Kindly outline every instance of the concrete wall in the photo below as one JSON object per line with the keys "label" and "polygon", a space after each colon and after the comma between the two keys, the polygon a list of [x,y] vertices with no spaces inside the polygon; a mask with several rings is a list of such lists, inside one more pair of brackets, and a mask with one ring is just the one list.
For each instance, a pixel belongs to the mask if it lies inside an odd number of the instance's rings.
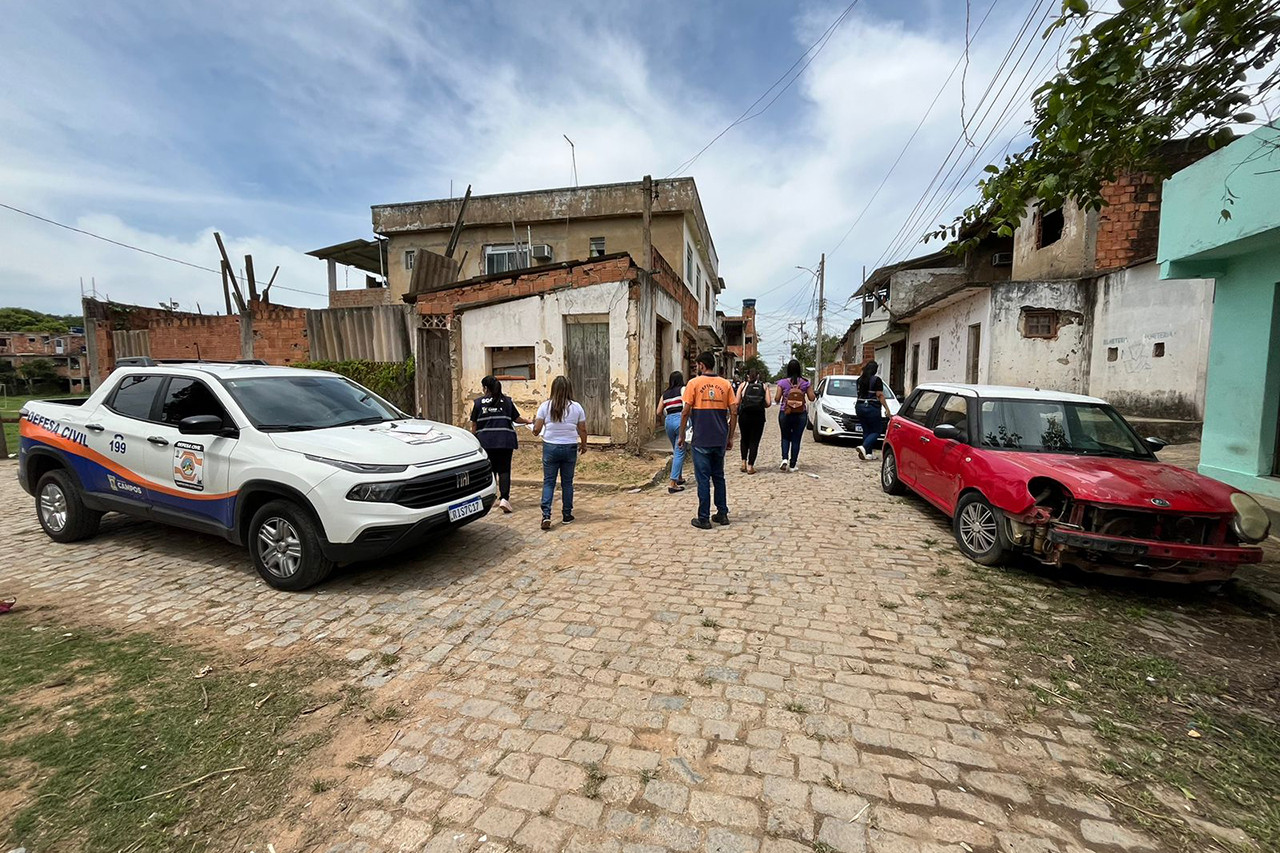
{"label": "concrete wall", "polygon": [[[913,346],[919,345],[920,361],[918,382],[967,382],[969,327],[974,324],[981,324],[981,337],[979,355],[979,383],[987,383],[992,333],[990,320],[991,304],[991,289],[984,289],[930,313],[912,318],[908,339],[906,372],[904,373],[907,393],[911,392],[911,363]],[[928,370],[929,338],[939,337],[939,364],[936,370]]]}
{"label": "concrete wall", "polygon": [[1014,236],[1012,278],[1016,281],[1063,279],[1083,277],[1094,271],[1098,222],[1097,211],[1085,212],[1070,200],[1063,204],[1064,225],[1061,238],[1052,244],[1038,249],[1037,207],[1035,202],[1029,204],[1021,223]]}
{"label": "concrete wall", "polygon": [[[1160,281],[1158,264],[1151,262],[1107,275],[1097,282],[1089,387],[1089,393],[1108,400],[1127,415],[1200,421],[1204,413],[1204,396],[1215,283],[1201,279]],[[1163,343],[1163,357],[1154,357],[1155,344]]]}
{"label": "concrete wall", "polygon": [[461,357],[461,374],[455,381],[461,398],[469,400],[481,394],[480,380],[490,371],[486,348],[504,346],[535,346],[535,379],[503,381],[504,391],[511,396],[523,414],[530,417],[538,405],[549,397],[550,386],[555,377],[566,373],[565,358],[566,318],[610,323],[610,376],[614,394],[611,403],[612,441],[626,441],[627,389],[629,385],[628,314],[631,304],[628,298],[629,282],[615,282],[554,291],[541,295],[465,310],[458,323]]}
{"label": "concrete wall", "polygon": [[[1088,387],[1091,348],[1090,323],[1094,313],[1092,281],[1061,280],[1056,281],[1013,281],[993,287],[991,298],[991,332],[988,336],[991,355],[987,370],[990,383],[1043,388],[1082,394]],[[1058,312],[1058,333],[1053,339],[1025,337],[1023,313],[1029,309],[1052,309]]]}
{"label": "concrete wall", "polygon": [[[553,256],[551,263],[588,259],[591,238],[604,237],[606,253],[627,252],[638,261],[642,258],[643,243],[641,215],[626,215],[612,218],[537,223],[527,227],[517,221],[517,236],[520,242],[527,241],[531,229],[533,243],[550,245]],[[389,245],[388,293],[395,301],[408,292],[412,271],[405,267],[404,252],[420,249],[443,253],[447,246],[450,230],[390,234]],[[485,275],[484,247],[512,244],[512,229],[509,223],[505,225],[472,226],[463,228],[454,257],[463,263],[459,274],[462,280]],[[652,244],[683,274],[687,230],[683,213],[654,214],[651,224]],[[701,260],[704,273],[711,267],[711,258],[704,255]]]}

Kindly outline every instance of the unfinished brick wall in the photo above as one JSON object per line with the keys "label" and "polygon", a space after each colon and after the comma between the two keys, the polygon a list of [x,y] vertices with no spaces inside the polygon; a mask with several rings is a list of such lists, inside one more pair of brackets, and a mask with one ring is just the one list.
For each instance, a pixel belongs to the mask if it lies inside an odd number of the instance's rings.
{"label": "unfinished brick wall", "polygon": [[[1099,211],[1095,261],[1095,270],[1102,272],[1128,267],[1154,259],[1158,248],[1160,207],[1164,177],[1147,171],[1120,174],[1115,181],[1103,187],[1102,195],[1107,204]],[[1166,174],[1172,174],[1196,162],[1211,153],[1204,140],[1189,139],[1176,141],[1165,146],[1159,156]]]}
{"label": "unfinished brick wall", "polygon": [[654,279],[660,288],[677,300],[681,307],[684,329],[697,328],[699,315],[697,298],[683,285],[683,280],[672,268],[663,256],[655,249],[653,253],[654,271]]}
{"label": "unfinished brick wall", "polygon": [[253,356],[274,365],[287,365],[309,360],[310,352],[307,334],[307,310],[293,307],[255,305],[253,315]]}
{"label": "unfinished brick wall", "polygon": [[329,292],[329,308],[343,308],[375,306],[396,304],[399,300],[389,288],[366,288],[362,289],[333,290]]}

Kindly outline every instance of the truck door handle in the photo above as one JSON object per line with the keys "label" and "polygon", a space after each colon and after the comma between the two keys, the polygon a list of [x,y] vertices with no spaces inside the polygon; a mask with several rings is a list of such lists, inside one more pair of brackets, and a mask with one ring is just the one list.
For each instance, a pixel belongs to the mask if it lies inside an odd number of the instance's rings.
{"label": "truck door handle", "polygon": [[97,432],[100,432],[104,430],[104,426],[100,424],[94,423],[90,423],[85,425],[86,429]]}
{"label": "truck door handle", "polygon": [[168,440],[160,436],[150,436],[147,440],[154,445],[159,446],[166,446],[169,444]]}

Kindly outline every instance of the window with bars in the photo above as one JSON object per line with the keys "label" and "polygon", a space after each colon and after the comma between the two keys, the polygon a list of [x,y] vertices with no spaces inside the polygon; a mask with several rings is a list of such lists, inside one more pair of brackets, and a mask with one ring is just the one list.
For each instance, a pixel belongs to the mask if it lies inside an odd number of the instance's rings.
{"label": "window with bars", "polygon": [[524,246],[517,246],[513,244],[487,246],[484,248],[485,274],[490,275],[528,268],[530,266],[528,248]]}
{"label": "window with bars", "polygon": [[1058,314],[1056,310],[1048,309],[1024,309],[1022,316],[1023,322],[1023,336],[1029,338],[1051,338],[1056,337],[1058,330]]}

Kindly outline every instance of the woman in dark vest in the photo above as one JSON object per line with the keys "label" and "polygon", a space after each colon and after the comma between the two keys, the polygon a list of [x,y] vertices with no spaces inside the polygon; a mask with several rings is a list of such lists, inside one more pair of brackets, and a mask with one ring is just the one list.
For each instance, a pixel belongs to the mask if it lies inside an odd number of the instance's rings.
{"label": "woman in dark vest", "polygon": [[855,449],[862,460],[874,459],[874,450],[876,443],[883,431],[886,420],[892,416],[885,397],[883,380],[878,375],[878,363],[872,359],[865,365],[857,382],[857,393],[855,412],[863,433],[863,442]]}
{"label": "woman in dark vest", "polygon": [[486,376],[480,381],[485,393],[474,401],[470,419],[470,428],[488,455],[499,486],[499,506],[505,514],[513,511],[510,502],[511,468],[512,455],[518,445],[515,426],[530,423],[519,414],[510,397],[503,394],[500,382],[493,376]]}

